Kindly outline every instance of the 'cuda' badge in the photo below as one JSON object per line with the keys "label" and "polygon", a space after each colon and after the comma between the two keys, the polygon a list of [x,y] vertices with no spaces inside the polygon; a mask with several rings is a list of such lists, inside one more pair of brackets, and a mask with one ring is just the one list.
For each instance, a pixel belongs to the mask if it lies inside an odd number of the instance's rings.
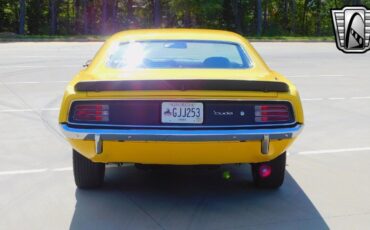
{"label": "'cuda' badge", "polygon": [[229,112],[229,111],[222,112],[216,111],[214,110],[213,112],[215,116],[232,116],[235,114],[233,112]]}

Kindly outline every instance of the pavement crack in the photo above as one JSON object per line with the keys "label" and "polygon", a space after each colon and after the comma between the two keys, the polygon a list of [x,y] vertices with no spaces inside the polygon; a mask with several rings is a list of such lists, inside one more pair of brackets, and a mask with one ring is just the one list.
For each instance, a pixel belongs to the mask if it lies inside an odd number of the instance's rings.
{"label": "pavement crack", "polygon": [[186,229],[189,230],[193,225],[195,219],[197,215],[200,211],[202,209],[203,205],[204,204],[206,199],[205,200],[205,196],[202,196],[199,201],[198,201],[194,210],[191,215],[190,221]]}
{"label": "pavement crack", "polygon": [[129,196],[130,195],[125,194],[126,197],[141,211],[151,219],[160,229],[165,230],[166,230],[166,228],[158,222],[156,218],[155,218],[140,205]]}
{"label": "pavement crack", "polygon": [[0,81],[1,85],[2,85],[11,93],[17,98],[24,104],[25,108],[30,109],[30,112],[33,113],[39,117],[48,130],[52,131],[52,133],[56,134],[56,137],[64,143],[66,143],[66,141],[63,135],[51,125],[50,124],[42,115],[38,110],[32,109],[32,106],[25,101],[23,97],[18,94],[18,93],[11,89],[8,85],[4,84],[4,82]]}

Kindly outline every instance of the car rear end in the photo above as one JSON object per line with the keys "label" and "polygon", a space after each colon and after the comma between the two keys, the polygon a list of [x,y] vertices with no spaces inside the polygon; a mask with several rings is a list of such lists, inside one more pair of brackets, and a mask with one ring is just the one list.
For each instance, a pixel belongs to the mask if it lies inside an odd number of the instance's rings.
{"label": "car rear end", "polygon": [[[239,91],[243,86],[246,90],[255,83],[250,81],[188,80],[175,81],[168,80],[155,82],[151,81],[120,81],[80,82],[75,87],[76,93],[68,98],[65,104],[68,105],[67,114],[61,125],[63,131],[74,148],[95,162],[126,162],[150,164],[211,164],[263,162],[274,158],[285,151],[287,147],[291,144],[301,129],[302,125],[300,114],[296,112],[297,100],[290,95],[288,86],[284,83],[268,82],[258,83],[252,91]],[[83,95],[82,99],[77,95]]]}
{"label": "car rear end", "polygon": [[[107,163],[128,163],[174,165],[249,163],[255,164],[257,178],[268,173],[269,167],[264,162],[280,162],[278,167],[285,168],[285,151],[293,143],[303,126],[303,113],[298,93],[295,87],[282,76],[270,70],[246,40],[237,35],[225,32],[211,32],[220,37],[210,41],[204,39],[209,31],[200,30],[196,33],[182,30],[177,31],[170,30],[170,33],[153,31],[116,35],[103,46],[89,67],[81,72],[67,87],[62,104],[59,121],[62,130],[73,148],[76,165],[75,175],[85,175],[78,170],[91,170],[102,179],[101,169],[96,169]],[[282,183],[282,175],[274,182],[274,186]],[[209,45],[204,47],[203,53],[211,52],[210,58],[202,53],[203,43]],[[122,41],[125,37],[139,42]],[[75,182],[83,187],[84,183]],[[153,49],[147,51],[147,46]]]}

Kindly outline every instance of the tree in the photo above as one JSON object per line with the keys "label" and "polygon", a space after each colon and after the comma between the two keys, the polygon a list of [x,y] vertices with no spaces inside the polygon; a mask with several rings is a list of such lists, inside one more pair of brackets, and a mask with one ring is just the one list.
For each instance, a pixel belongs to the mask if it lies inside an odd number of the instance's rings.
{"label": "tree", "polygon": [[316,12],[316,35],[321,35],[321,0],[316,0],[316,5],[317,3],[316,9],[317,7]]}
{"label": "tree", "polygon": [[257,5],[257,35],[260,36],[262,32],[262,0],[258,0],[256,1]]}
{"label": "tree", "polygon": [[26,9],[26,4],[25,0],[19,0],[19,34],[24,35],[25,33],[25,25]]}
{"label": "tree", "polygon": [[267,29],[268,23],[268,10],[269,4],[268,6],[269,1],[267,0],[264,1],[264,6],[263,21],[263,31],[264,33]]}
{"label": "tree", "polygon": [[346,5],[363,5],[370,8],[370,0],[0,0],[0,32],[15,32],[21,34],[106,34],[123,29],[160,27],[163,25],[167,27],[187,27],[225,29],[237,32],[241,34],[292,35],[315,35],[320,36],[333,34],[331,16],[329,12],[331,8],[340,8]]}
{"label": "tree", "polygon": [[103,34],[107,33],[107,28],[108,12],[108,0],[102,0],[102,24],[101,22],[102,26],[102,32]]}
{"label": "tree", "polygon": [[52,34],[56,34],[57,32],[57,1],[59,0],[49,0],[50,8],[50,33]]}
{"label": "tree", "polygon": [[160,0],[153,0],[153,23],[155,27],[160,27],[161,21],[161,9]]}
{"label": "tree", "polygon": [[184,13],[184,23],[185,27],[189,28],[190,26],[191,28],[191,2],[187,1],[185,2]]}
{"label": "tree", "polygon": [[234,14],[232,10],[233,9],[232,4],[233,3],[229,0],[224,0],[223,3],[223,13],[222,11],[223,19],[223,27],[227,29],[232,30],[235,28],[234,23],[235,22],[234,18]]}
{"label": "tree", "polygon": [[27,2],[26,13],[27,11],[27,18],[26,22],[27,28],[27,33],[32,34],[38,34],[49,33],[50,29],[49,22],[49,18],[48,14],[49,10],[48,8],[49,6],[47,1],[45,0],[26,0]]}
{"label": "tree", "polygon": [[289,26],[289,22],[288,7],[288,0],[284,0],[282,1],[283,7],[282,6],[283,12],[283,18],[281,22],[282,27],[286,30],[284,31],[288,31],[290,30]]}
{"label": "tree", "polygon": [[127,11],[128,25],[129,29],[130,27],[134,27],[136,26],[135,23],[136,25],[134,18],[133,9],[134,11],[133,4],[133,0],[127,0]]}
{"label": "tree", "polygon": [[289,16],[291,24],[290,26],[291,31],[289,32],[294,33],[295,33],[296,29],[296,17],[297,5],[296,0],[290,0],[289,2],[290,10],[290,14]]}
{"label": "tree", "polygon": [[83,30],[84,34],[88,34],[89,30],[88,32],[89,25],[88,8],[88,0],[82,0],[83,17]]}
{"label": "tree", "polygon": [[235,0],[233,1],[234,9],[234,20],[235,28],[238,33],[242,33],[243,32],[242,29],[243,20],[244,12],[243,5],[241,0]]}
{"label": "tree", "polygon": [[303,34],[306,34],[306,19],[307,11],[309,0],[304,0],[303,10],[302,23],[302,30]]}

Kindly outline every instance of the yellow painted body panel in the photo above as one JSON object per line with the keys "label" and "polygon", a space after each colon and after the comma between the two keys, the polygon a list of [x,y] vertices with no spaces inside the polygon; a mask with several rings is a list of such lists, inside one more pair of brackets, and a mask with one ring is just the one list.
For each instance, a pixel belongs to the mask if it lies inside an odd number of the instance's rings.
{"label": "yellow painted body panel", "polygon": [[[73,80],[69,83],[65,92],[60,111],[59,123],[67,123],[69,108],[73,100],[110,99],[141,99],[145,100],[160,99],[175,99],[182,100],[186,99],[203,100],[258,100],[289,101],[293,106],[296,123],[304,124],[304,119],[302,107],[297,89],[290,81],[283,76],[269,69],[262,59],[246,39],[234,33],[213,30],[177,29],[161,29],[157,30],[138,30],[122,32],[115,35],[108,39],[98,52],[89,67],[77,74]],[[130,162],[160,164],[210,164],[256,162],[261,162],[273,159],[282,153],[293,143],[294,139],[289,139],[270,142],[270,153],[266,155],[261,154],[261,141],[239,142],[128,142],[104,141],[103,153],[96,156],[93,141],[74,140],[69,139],[71,146],[85,156],[97,162]],[[226,41],[238,43],[246,51],[253,63],[253,67],[248,69],[138,69],[128,70],[107,68],[105,64],[108,50],[117,43],[124,41],[147,40],[169,40],[173,39],[208,40]],[[208,79],[253,80],[284,82],[288,84],[290,91],[286,93],[263,92],[215,91],[138,91],[92,92],[76,92],[74,88],[75,84],[81,81],[118,80],[169,80],[172,79]]]}
{"label": "yellow painted body panel", "polygon": [[103,141],[103,151],[100,155],[95,154],[95,148],[94,141],[70,140],[70,142],[77,151],[84,154],[88,158],[95,162],[102,162],[106,163],[113,162],[138,163],[147,164],[170,164],[181,165],[214,164],[241,163],[265,162],[274,159],[286,150],[294,140],[292,139],[284,139],[286,140],[275,141],[271,141],[269,154],[261,154],[261,141],[231,142],[137,142]]}

